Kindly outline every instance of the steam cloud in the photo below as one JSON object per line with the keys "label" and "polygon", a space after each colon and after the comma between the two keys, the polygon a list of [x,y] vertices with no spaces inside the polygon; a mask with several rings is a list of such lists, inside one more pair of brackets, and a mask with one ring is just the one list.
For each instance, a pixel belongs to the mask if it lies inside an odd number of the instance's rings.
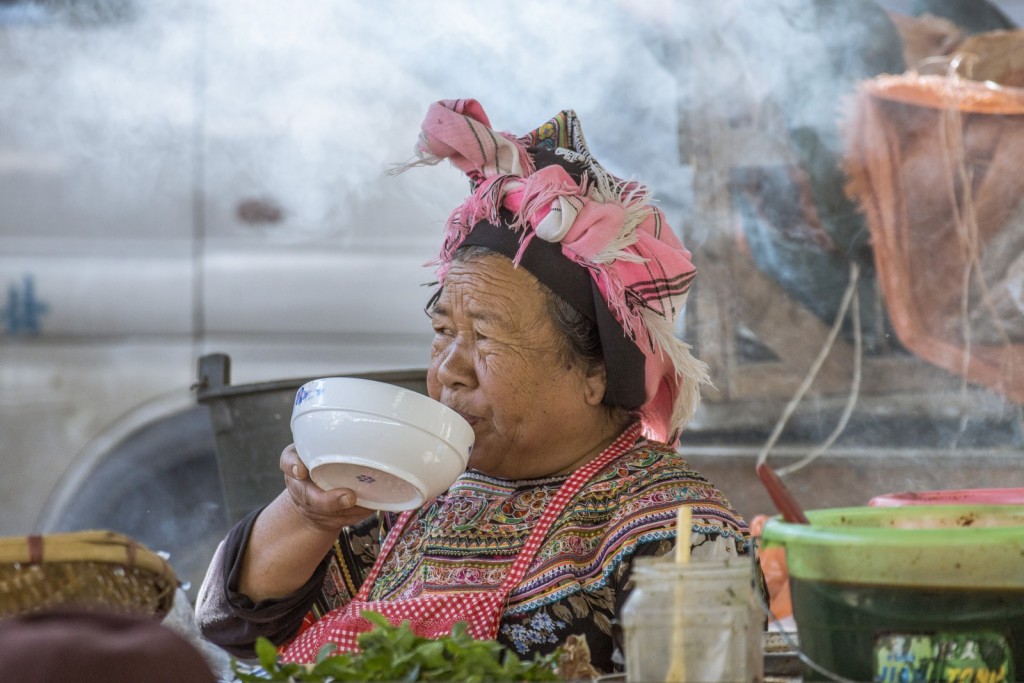
{"label": "steam cloud", "polygon": [[[282,220],[262,227],[271,237],[286,240],[328,235],[350,243],[422,243],[438,237],[429,225],[443,219],[465,192],[465,179],[447,170],[383,177],[388,164],[408,160],[427,104],[441,98],[472,97],[482,101],[496,127],[522,134],[565,107],[577,110],[595,155],[615,173],[649,182],[670,210],[680,192],[676,146],[676,80],[650,18],[621,4],[583,0],[553,5],[535,0],[513,3],[391,1],[284,4],[266,1],[100,3],[93,21],[69,20],[58,12],[7,12],[0,25],[11,69],[0,95],[1,147],[20,151],[20,174],[31,157],[37,174],[56,171],[71,179],[64,199],[84,235],[148,236],[160,225],[117,227],[117,217],[164,210],[185,219],[197,182],[204,195],[207,229],[215,235],[248,229],[237,222],[236,207],[246,200],[263,199],[281,209]],[[9,234],[28,230],[37,211],[16,199],[0,229]]]}

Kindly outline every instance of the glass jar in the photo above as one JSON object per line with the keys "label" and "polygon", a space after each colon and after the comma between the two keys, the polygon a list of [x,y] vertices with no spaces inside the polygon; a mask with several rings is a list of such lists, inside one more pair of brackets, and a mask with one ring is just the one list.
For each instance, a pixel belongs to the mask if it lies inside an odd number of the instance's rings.
{"label": "glass jar", "polygon": [[656,558],[642,557],[635,560],[633,572],[634,589],[625,604],[620,618],[624,633],[627,683],[678,682],[699,681],[703,683],[747,683],[763,681],[763,620],[754,595],[753,570],[750,559],[741,558],[718,561],[698,561],[676,564],[669,556]]}

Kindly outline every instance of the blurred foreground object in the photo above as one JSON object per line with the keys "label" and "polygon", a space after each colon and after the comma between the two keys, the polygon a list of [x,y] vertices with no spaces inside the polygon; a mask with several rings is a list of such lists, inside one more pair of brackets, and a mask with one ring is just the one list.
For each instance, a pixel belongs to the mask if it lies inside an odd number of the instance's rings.
{"label": "blurred foreground object", "polygon": [[177,582],[173,569],[165,559],[127,536],[109,531],[83,531],[71,533],[0,538],[0,617],[9,617],[50,609],[67,608],[116,612],[162,617],[172,609]]}
{"label": "blurred foreground object", "polygon": [[0,620],[0,680],[24,683],[50,683],[56,681],[72,681],[82,683],[206,683],[216,681],[203,658],[185,639],[148,616],[136,614],[123,614],[100,610],[96,611],[42,611]]}
{"label": "blurred foreground object", "polygon": [[[850,178],[848,193],[865,212],[886,307],[901,342],[916,355],[973,383],[982,384],[1018,403],[1024,402],[1024,181],[1018,167],[1024,155],[1024,89],[998,83],[1021,83],[1021,65],[1006,57],[1024,51],[1024,30],[977,37],[969,54],[961,49],[952,55],[950,76],[922,75],[912,72],[897,76],[880,76],[862,83],[848,113],[846,169]],[[987,81],[970,80],[953,71],[959,64],[966,73],[983,74]]]}

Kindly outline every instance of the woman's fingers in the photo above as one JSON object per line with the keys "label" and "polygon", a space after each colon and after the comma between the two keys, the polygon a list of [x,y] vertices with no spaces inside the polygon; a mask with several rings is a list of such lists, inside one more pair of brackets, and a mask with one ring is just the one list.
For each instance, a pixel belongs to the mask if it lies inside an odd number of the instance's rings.
{"label": "woman's fingers", "polygon": [[279,462],[279,466],[282,472],[287,476],[298,479],[308,479],[309,473],[298,454],[294,444],[290,444],[282,452]]}
{"label": "woman's fingers", "polygon": [[300,515],[319,529],[338,530],[365,517],[372,512],[366,508],[356,507],[356,493],[350,489],[344,488],[323,490],[310,479],[308,471],[302,463],[293,445],[289,445],[282,453],[280,460],[280,469],[284,472],[285,485],[294,508]]}

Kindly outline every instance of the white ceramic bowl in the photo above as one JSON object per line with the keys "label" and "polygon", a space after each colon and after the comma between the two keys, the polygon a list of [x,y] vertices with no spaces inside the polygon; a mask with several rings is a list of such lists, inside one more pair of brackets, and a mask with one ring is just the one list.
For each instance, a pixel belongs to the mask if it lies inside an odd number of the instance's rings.
{"label": "white ceramic bowl", "polygon": [[296,450],[309,471],[312,481],[325,490],[344,487],[356,491],[359,506],[390,511],[413,509],[445,491],[466,468],[474,437],[473,429],[465,419],[445,405],[415,391],[376,381],[352,378],[334,377],[313,380],[300,387],[296,395],[291,422],[291,428]]}

